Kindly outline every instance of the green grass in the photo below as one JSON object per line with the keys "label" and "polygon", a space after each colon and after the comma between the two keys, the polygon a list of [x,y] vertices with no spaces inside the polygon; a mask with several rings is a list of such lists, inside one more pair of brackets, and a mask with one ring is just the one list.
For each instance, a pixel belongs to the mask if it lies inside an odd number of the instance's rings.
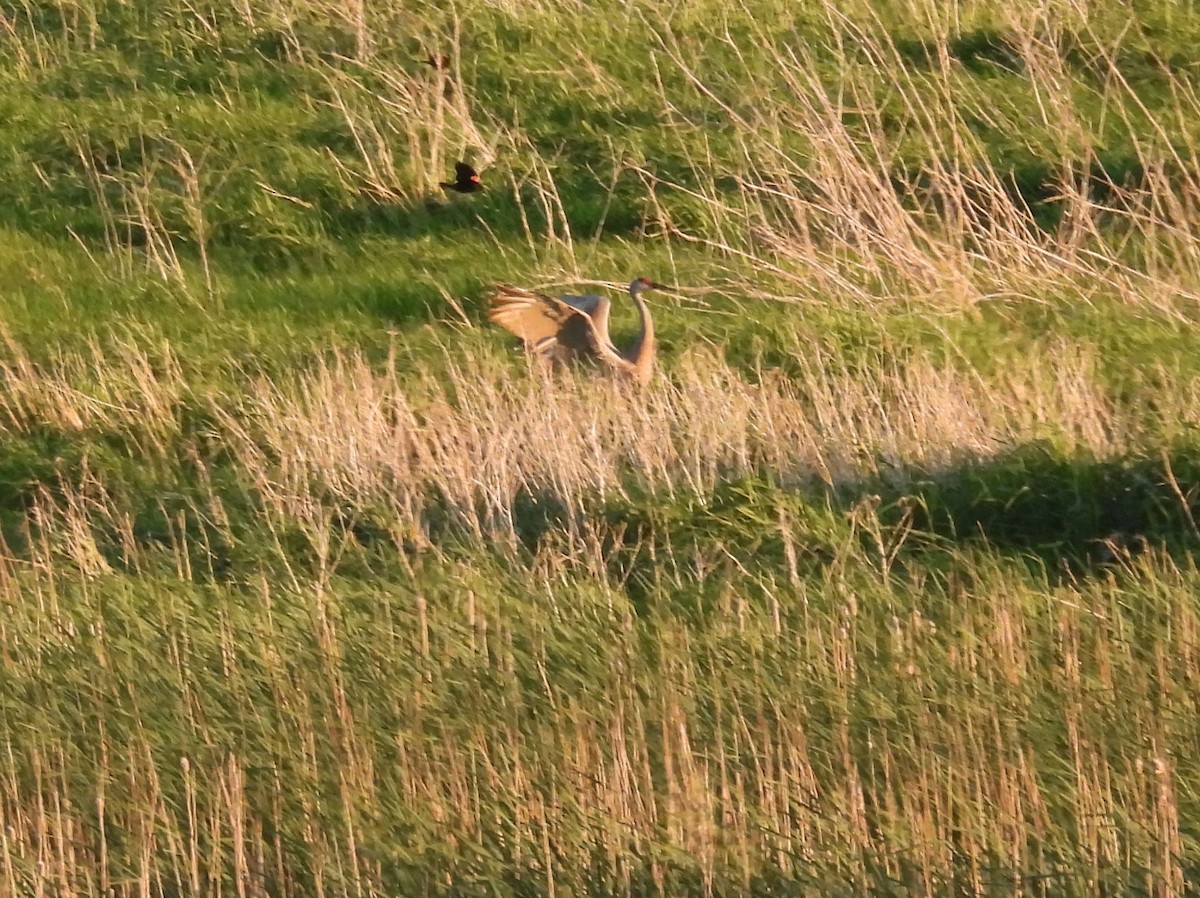
{"label": "green grass", "polygon": [[[0,18],[0,654],[0,894],[317,896],[408,895],[1187,895],[1198,872],[1200,381],[1196,349],[1200,216],[1196,209],[1200,71],[1191,63],[1200,17],[1182,0],[1083,11],[1075,4],[803,2],[354,4],[25,0]],[[661,347],[656,381],[638,392],[591,368],[542,379],[484,314],[490,284],[619,290],[641,273],[675,287],[651,297]],[[447,196],[435,186],[461,157],[483,170],[485,193]],[[612,315],[617,342],[633,338],[634,311],[618,299]],[[420,65],[427,51],[452,56],[445,76]]]}

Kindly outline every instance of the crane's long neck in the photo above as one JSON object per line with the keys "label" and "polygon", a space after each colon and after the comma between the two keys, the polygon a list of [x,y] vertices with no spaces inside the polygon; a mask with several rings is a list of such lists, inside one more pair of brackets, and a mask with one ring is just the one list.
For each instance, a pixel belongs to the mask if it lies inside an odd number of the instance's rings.
{"label": "crane's long neck", "polygon": [[631,348],[631,355],[639,355],[653,347],[655,338],[653,322],[646,303],[636,291],[632,297],[638,311],[640,320],[640,332],[638,337],[634,342]]}
{"label": "crane's long neck", "polygon": [[637,368],[637,376],[644,381],[649,378],[655,352],[655,341],[654,326],[648,307],[640,295],[641,288],[635,287],[630,289],[630,295],[638,310],[641,326],[639,335],[626,354],[627,359]]}

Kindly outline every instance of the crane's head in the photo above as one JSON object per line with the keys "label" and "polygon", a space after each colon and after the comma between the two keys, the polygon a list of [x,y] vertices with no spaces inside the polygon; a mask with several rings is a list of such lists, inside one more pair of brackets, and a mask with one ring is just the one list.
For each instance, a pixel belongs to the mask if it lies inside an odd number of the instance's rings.
{"label": "crane's head", "polygon": [[630,289],[631,293],[635,293],[645,289],[666,289],[664,286],[645,277],[638,277],[633,283]]}

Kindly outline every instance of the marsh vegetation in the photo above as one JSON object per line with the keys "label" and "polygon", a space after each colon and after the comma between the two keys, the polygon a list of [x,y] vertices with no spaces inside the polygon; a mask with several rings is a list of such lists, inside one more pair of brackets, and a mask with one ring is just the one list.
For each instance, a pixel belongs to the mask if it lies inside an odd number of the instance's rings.
{"label": "marsh vegetation", "polygon": [[[1194,60],[1200,16],[1185,0],[1136,4],[817,0],[375,3],[368,0],[23,0],[0,7],[0,844],[0,895],[177,896],[1118,895],[1183,896],[1198,876],[1200,827],[1200,340],[1200,74]],[[483,315],[488,285],[502,281],[548,290],[619,289],[640,274],[673,285],[654,302],[660,373],[640,391],[586,368],[544,378]],[[488,186],[465,196],[439,188],[464,159]],[[633,331],[632,307],[616,303],[613,331]]]}

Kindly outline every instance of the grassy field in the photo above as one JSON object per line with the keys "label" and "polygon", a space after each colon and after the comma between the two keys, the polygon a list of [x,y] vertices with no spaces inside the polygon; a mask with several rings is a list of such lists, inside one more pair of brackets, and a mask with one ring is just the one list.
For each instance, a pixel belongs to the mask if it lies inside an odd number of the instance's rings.
{"label": "grassy field", "polygon": [[[1200,13],[1189,0],[1104,5],[1065,0],[740,0],[460,0],[454,3],[321,0],[17,0],[0,14],[0,896],[531,896],[1185,896],[1200,878],[1200,266]],[[672,285],[650,299],[662,342],[658,376],[642,391],[588,367],[545,378],[483,314],[490,284],[621,291],[638,274]],[[450,196],[436,187],[462,158],[483,171],[484,193]],[[616,300],[616,342],[633,337],[632,304]]]}

